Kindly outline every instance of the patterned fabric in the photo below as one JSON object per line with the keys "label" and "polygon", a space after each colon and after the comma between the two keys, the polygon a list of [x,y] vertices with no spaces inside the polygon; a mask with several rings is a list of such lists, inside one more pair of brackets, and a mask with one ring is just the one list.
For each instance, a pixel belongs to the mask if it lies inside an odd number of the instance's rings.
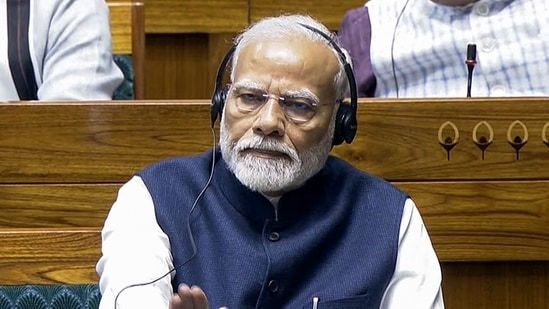
{"label": "patterned fabric", "polygon": [[101,295],[97,285],[89,284],[91,285],[29,285],[7,286],[0,286],[0,309],[94,309],[98,308]]}
{"label": "patterned fabric", "polygon": [[133,64],[131,55],[114,55],[113,57],[115,62],[119,67],[124,75],[124,79],[122,83],[115,91],[113,95],[113,100],[130,100],[134,99],[134,79]]}
{"label": "patterned fabric", "polygon": [[[370,49],[370,59],[356,58],[358,52],[351,53],[354,62],[371,61],[376,81],[375,97],[466,97],[468,71],[465,62],[468,43],[475,43],[477,47],[477,64],[473,70],[472,97],[541,96],[549,96],[549,85],[546,81],[549,71],[549,0],[480,0],[464,7],[454,7],[439,5],[427,0],[371,0],[366,3],[369,13],[371,28],[371,43],[359,41],[347,42],[343,46],[350,50]],[[373,73],[356,69],[357,82],[372,80],[366,78]],[[345,32],[366,31],[350,27],[346,27]],[[363,89],[369,85],[357,85]]]}

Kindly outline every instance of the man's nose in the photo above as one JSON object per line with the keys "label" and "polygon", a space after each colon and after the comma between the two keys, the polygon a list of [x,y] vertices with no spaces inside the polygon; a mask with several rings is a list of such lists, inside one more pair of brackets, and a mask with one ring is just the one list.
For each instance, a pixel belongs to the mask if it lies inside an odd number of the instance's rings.
{"label": "man's nose", "polygon": [[283,108],[279,102],[277,96],[270,96],[268,100],[262,108],[260,109],[256,115],[256,119],[254,123],[253,129],[256,134],[267,136],[280,137],[285,135],[285,129],[286,119]]}

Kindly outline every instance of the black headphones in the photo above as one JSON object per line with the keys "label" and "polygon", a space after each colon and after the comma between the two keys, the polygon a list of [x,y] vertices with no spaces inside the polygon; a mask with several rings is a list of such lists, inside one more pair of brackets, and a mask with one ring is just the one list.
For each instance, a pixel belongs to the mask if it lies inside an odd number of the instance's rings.
{"label": "black headphones", "polygon": [[[340,103],[338,108],[332,145],[341,145],[344,141],[349,144],[353,141],[357,131],[357,103],[358,97],[356,83],[353,71],[349,62],[347,62],[345,55],[336,43],[325,33],[320,30],[305,24],[299,24],[304,27],[324,37],[338,54],[343,65],[349,84],[351,103],[347,104]],[[220,65],[217,73],[215,87],[212,98],[211,111],[210,109],[212,129],[216,120],[222,113],[228,92],[229,86],[223,86],[223,76],[229,61],[232,57],[238,44],[234,44],[224,57]]]}

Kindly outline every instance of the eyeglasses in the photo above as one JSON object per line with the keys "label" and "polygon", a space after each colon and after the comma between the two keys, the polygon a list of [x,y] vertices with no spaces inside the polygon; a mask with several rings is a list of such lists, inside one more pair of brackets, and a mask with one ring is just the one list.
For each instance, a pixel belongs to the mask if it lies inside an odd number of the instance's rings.
{"label": "eyeglasses", "polygon": [[296,123],[301,124],[311,120],[316,113],[318,104],[318,102],[308,97],[288,95],[280,96],[263,92],[264,91],[245,89],[237,89],[233,91],[236,98],[236,107],[243,113],[257,112],[271,99],[277,100],[283,109],[285,116],[292,121]]}

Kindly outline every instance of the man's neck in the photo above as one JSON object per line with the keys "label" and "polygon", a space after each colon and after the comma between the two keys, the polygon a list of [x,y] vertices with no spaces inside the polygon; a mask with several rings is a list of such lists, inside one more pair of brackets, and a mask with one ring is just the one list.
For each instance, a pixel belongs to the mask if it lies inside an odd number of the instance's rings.
{"label": "man's neck", "polygon": [[433,2],[441,5],[450,6],[462,6],[470,4],[479,1],[477,0],[430,0]]}

